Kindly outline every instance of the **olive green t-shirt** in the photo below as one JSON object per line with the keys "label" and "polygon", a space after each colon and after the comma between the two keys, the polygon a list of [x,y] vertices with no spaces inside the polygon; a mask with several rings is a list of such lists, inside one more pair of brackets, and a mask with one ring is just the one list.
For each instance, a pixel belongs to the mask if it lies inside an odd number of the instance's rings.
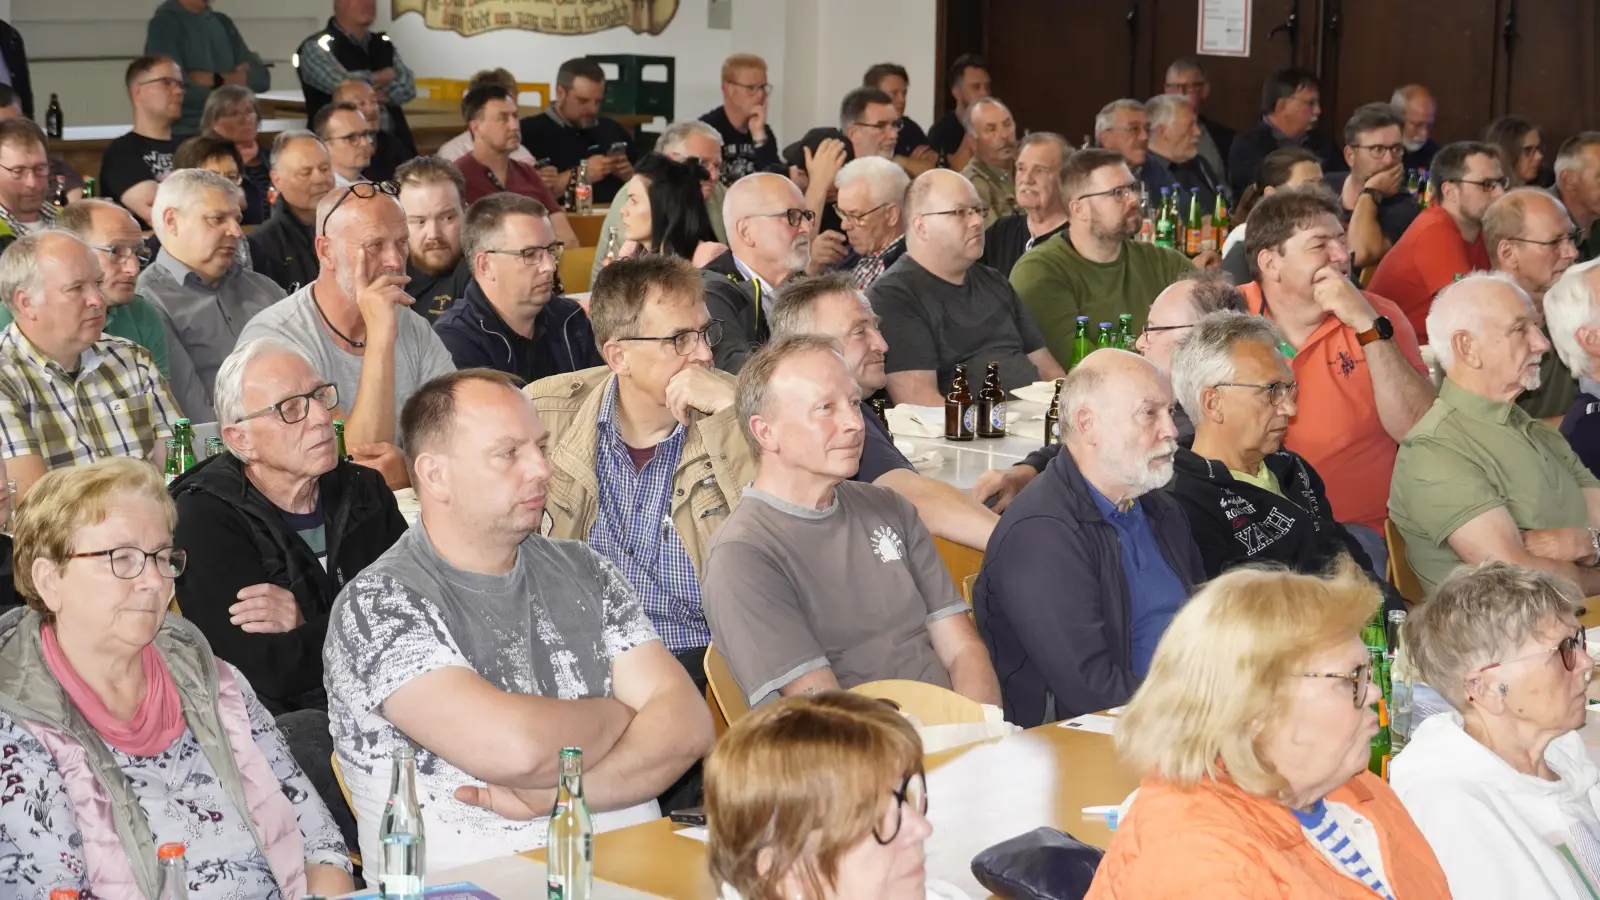
{"label": "olive green t-shirt", "polygon": [[[171,379],[165,333],[160,312],[152,303],[136,294],[128,304],[107,307],[103,333],[133,341],[149,351],[163,377]],[[14,320],[9,306],[0,303],[0,330],[4,330]]]}
{"label": "olive green t-shirt", "polygon": [[1017,262],[1009,277],[1029,314],[1045,336],[1047,346],[1058,362],[1069,365],[1077,316],[1088,316],[1092,341],[1101,322],[1117,324],[1119,314],[1132,314],[1132,329],[1136,335],[1145,325],[1149,306],[1158,294],[1184,274],[1194,269],[1190,260],[1172,249],[1126,240],[1116,262],[1101,264],[1083,258],[1072,245],[1067,231],[1036,247]]}
{"label": "olive green t-shirt", "polygon": [[1588,511],[1582,488],[1600,487],[1600,481],[1585,467],[1556,428],[1533,418],[1514,403],[1490,400],[1459,387],[1446,378],[1435,403],[1399,445],[1389,499],[1390,516],[1405,538],[1408,562],[1430,596],[1446,575],[1463,562],[1446,541],[1451,534],[1478,515],[1501,506],[1507,509],[1519,530],[1588,527]]}

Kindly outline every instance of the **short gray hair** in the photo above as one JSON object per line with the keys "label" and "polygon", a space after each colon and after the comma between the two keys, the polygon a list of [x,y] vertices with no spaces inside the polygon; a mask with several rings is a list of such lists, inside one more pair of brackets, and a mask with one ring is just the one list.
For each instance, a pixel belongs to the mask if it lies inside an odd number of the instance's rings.
{"label": "short gray hair", "polygon": [[837,341],[826,335],[808,333],[791,335],[769,343],[750,356],[741,368],[736,383],[736,407],[740,428],[754,457],[759,460],[763,451],[750,426],[751,418],[764,412],[770,382],[781,364],[789,358],[812,352],[825,351],[834,354],[844,366],[842,349]]}
{"label": "short gray hair", "polygon": [[215,89],[208,94],[200,119],[200,133],[212,132],[217,119],[222,118],[242,104],[248,104],[259,120],[261,116],[260,104],[254,92],[245,85],[224,85]]}
{"label": "short gray hair", "polygon": [[1060,153],[1061,161],[1057,173],[1058,180],[1064,175],[1067,167],[1067,161],[1074,151],[1073,147],[1064,137],[1057,133],[1045,131],[1030,132],[1020,140],[1018,147],[1019,154],[1033,145],[1049,143],[1055,146]]}
{"label": "short gray hair", "polygon": [[1112,101],[1100,109],[1095,118],[1095,135],[1097,139],[1099,135],[1115,127],[1115,113],[1124,110],[1138,112],[1146,112],[1146,105],[1130,97]]}
{"label": "short gray hair", "polygon": [[[242,397],[247,371],[251,362],[260,357],[272,354],[292,355],[305,361],[308,366],[312,365],[298,348],[282,339],[268,336],[239,343],[222,363],[217,372],[214,389],[214,407],[219,427],[238,423],[249,411],[245,410]],[[246,459],[228,443],[224,434],[224,442],[232,454],[242,460]]]}
{"label": "short gray hair", "polygon": [[1559,148],[1554,164],[1554,171],[1557,177],[1566,172],[1580,172],[1586,160],[1586,150],[1600,145],[1600,131],[1584,131],[1564,141]]}
{"label": "short gray hair", "polygon": [[[1068,436],[1077,434],[1078,411],[1091,406],[1099,399],[1099,392],[1112,381],[1104,366],[1080,365],[1073,368],[1064,379],[1061,393],[1060,424],[1063,431],[1063,443]],[[1090,354],[1123,354],[1155,370],[1155,365],[1134,352],[1111,348],[1101,348]]]}
{"label": "short gray hair", "polygon": [[697,119],[675,122],[662,133],[656,144],[656,151],[664,155],[670,155],[681,151],[688,138],[695,135],[701,136],[713,141],[719,148],[724,144],[720,133],[710,125]]}
{"label": "short gray hair", "polygon": [[1487,561],[1472,567],[1461,566],[1445,578],[1429,601],[1414,607],[1402,630],[1402,641],[1425,682],[1459,710],[1466,708],[1465,684],[1469,674],[1486,665],[1501,661],[1503,656],[1529,639],[1552,619],[1562,622],[1575,622],[1575,608],[1582,603],[1585,594],[1573,583],[1550,573],[1498,561]]}
{"label": "short gray hair", "polygon": [[978,99],[971,104],[962,120],[963,128],[970,132],[972,127],[972,120],[976,112],[981,108],[992,106],[1004,111],[1006,115],[1011,115],[1009,108],[1004,102],[992,96]]}
{"label": "short gray hair", "polygon": [[815,303],[823,297],[841,294],[853,296],[870,311],[870,303],[855,285],[848,271],[836,271],[815,275],[802,275],[789,278],[778,289],[769,316],[771,339],[776,340],[796,334],[815,333]]}
{"label": "short gray hair", "polygon": [[[1157,127],[1170,125],[1181,107],[1194,111],[1194,106],[1187,96],[1176,94],[1163,94],[1150,98],[1144,105],[1144,109],[1148,115],[1148,124],[1152,130]],[[1102,130],[1097,119],[1097,133]],[[1107,128],[1111,127],[1108,120]]]}
{"label": "short gray hair", "polygon": [[219,191],[235,203],[243,199],[242,189],[222,175],[203,169],[180,169],[172,172],[160,184],[152,205],[151,224],[158,236],[165,236],[164,214],[169,209],[185,210],[197,204],[202,193],[208,191]]}
{"label": "short gray hair", "polygon": [[14,312],[16,308],[15,296],[18,291],[25,291],[36,296],[42,291],[42,272],[39,263],[45,241],[58,237],[69,239],[87,250],[87,244],[73,232],[57,229],[46,229],[18,238],[0,254],[0,298]]}
{"label": "short gray hair", "polygon": [[327,153],[327,147],[314,131],[302,129],[283,131],[278,134],[273,143],[271,155],[271,168],[274,172],[278,171],[278,164],[283,151],[290,145],[302,141],[308,141],[316,144]]}
{"label": "short gray hair", "polygon": [[858,181],[864,180],[870,183],[873,202],[877,204],[888,203],[903,206],[906,193],[912,181],[903,168],[889,159],[873,156],[856,158],[841,168],[835,177],[835,187],[841,190]]}
{"label": "short gray hair", "polygon": [[1266,318],[1232,310],[1204,315],[1172,353],[1171,378],[1174,392],[1181,406],[1196,423],[1203,421],[1202,400],[1205,390],[1232,379],[1236,369],[1233,357],[1235,346],[1253,341],[1275,351],[1285,341],[1282,333]]}
{"label": "short gray hair", "polygon": [[1533,304],[1526,291],[1508,273],[1476,271],[1439,290],[1427,314],[1425,326],[1439,367],[1448,374],[1454,363],[1453,335],[1461,330],[1478,336],[1482,325],[1482,306],[1469,298],[1474,289],[1492,281],[1509,286],[1528,304]]}
{"label": "short gray hair", "polygon": [[1600,311],[1597,307],[1595,292],[1590,288],[1589,277],[1600,265],[1599,259],[1570,266],[1546,293],[1543,308],[1550,340],[1560,358],[1574,376],[1593,377],[1595,362],[1578,342],[1577,333],[1580,328],[1600,325]]}

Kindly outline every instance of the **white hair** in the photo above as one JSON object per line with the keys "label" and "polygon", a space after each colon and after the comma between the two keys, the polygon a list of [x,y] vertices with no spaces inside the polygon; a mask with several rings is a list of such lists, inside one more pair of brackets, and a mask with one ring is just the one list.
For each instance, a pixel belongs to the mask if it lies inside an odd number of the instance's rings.
{"label": "white hair", "polygon": [[1242,343],[1256,342],[1276,352],[1284,340],[1282,333],[1266,318],[1235,311],[1220,311],[1203,316],[1173,352],[1170,372],[1174,393],[1181,406],[1195,423],[1203,422],[1202,397],[1205,390],[1234,379],[1236,371],[1234,349]]}
{"label": "white hair", "polygon": [[[1180,108],[1194,109],[1193,103],[1185,95],[1171,94],[1163,94],[1152,98],[1144,103],[1144,109],[1147,113],[1149,126],[1153,131],[1156,127],[1170,125],[1176,117]],[[1097,133],[1102,130],[1097,117]],[[1105,128],[1111,127],[1109,117]]]}
{"label": "white hair", "polygon": [[172,172],[159,185],[152,207],[150,222],[158,236],[167,236],[164,214],[169,209],[185,210],[196,206],[205,191],[220,191],[236,204],[243,199],[242,189],[220,174],[202,169],[180,169]]}
{"label": "white hair", "polygon": [[664,155],[669,155],[679,152],[689,137],[698,135],[713,141],[719,148],[724,144],[720,133],[710,125],[697,119],[675,122],[663,132],[656,145],[656,151]]}
{"label": "white hair", "polygon": [[1481,336],[1484,303],[1473,298],[1477,288],[1485,286],[1488,281],[1508,286],[1527,304],[1532,305],[1532,300],[1526,291],[1507,273],[1476,271],[1445,287],[1436,295],[1428,312],[1425,323],[1431,346],[1440,368],[1448,374],[1454,364],[1453,335],[1464,331],[1476,337]]}
{"label": "white hair", "polygon": [[1115,113],[1124,110],[1139,112],[1146,112],[1146,105],[1134,99],[1125,98],[1112,101],[1100,109],[1095,118],[1095,134],[1097,138],[1101,134],[1115,127]]}
{"label": "white hair", "polygon": [[1543,306],[1546,326],[1551,342],[1560,358],[1574,376],[1593,377],[1596,362],[1583,348],[1577,338],[1579,328],[1600,326],[1600,312],[1596,308],[1596,297],[1589,283],[1588,274],[1600,266],[1600,260],[1591,260],[1568,268],[1545,295]]}
{"label": "white hair", "polygon": [[1011,114],[1009,108],[999,99],[992,97],[985,97],[974,101],[969,107],[962,121],[964,128],[970,132],[972,128],[972,121],[977,111],[981,108],[992,106],[1002,111],[1007,115]]}
{"label": "white hair", "polygon": [[[278,337],[263,337],[239,343],[222,363],[217,372],[214,388],[214,405],[219,427],[238,423],[249,412],[243,408],[243,393],[247,371],[251,362],[260,357],[273,354],[291,355],[305,361],[308,366],[312,365],[298,348]],[[228,443],[224,433],[224,441],[230,452],[240,459],[248,461]]]}
{"label": "white hair", "polygon": [[873,156],[854,159],[839,170],[834,184],[840,191],[856,182],[864,180],[870,184],[874,204],[892,203],[902,207],[911,180],[903,168],[889,159]]}
{"label": "white hair", "polygon": [[0,298],[9,309],[16,311],[15,295],[19,291],[25,291],[37,302],[42,299],[43,285],[42,267],[38,264],[47,253],[44,244],[57,236],[70,240],[88,253],[88,245],[80,236],[68,230],[57,228],[49,228],[16,238],[0,255]]}

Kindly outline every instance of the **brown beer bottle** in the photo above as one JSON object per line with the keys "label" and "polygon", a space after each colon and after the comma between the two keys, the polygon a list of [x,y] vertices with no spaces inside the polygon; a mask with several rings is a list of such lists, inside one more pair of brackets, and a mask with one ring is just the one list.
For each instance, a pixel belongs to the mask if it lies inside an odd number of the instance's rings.
{"label": "brown beer bottle", "polygon": [[956,367],[951,389],[945,400],[945,439],[953,441],[973,441],[977,411],[967,381],[967,366],[959,363]]}
{"label": "brown beer bottle", "polygon": [[978,395],[976,433],[979,438],[1001,438],[1006,436],[1006,407],[1005,394],[1001,385],[997,362],[989,361],[986,366],[984,384]]}
{"label": "brown beer bottle", "polygon": [[886,412],[886,401],[880,398],[871,400],[871,405],[879,421],[887,432],[890,428]]}
{"label": "brown beer bottle", "polygon": [[1060,444],[1060,416],[1061,394],[1065,379],[1056,379],[1053,398],[1045,416],[1044,441],[1044,447]]}

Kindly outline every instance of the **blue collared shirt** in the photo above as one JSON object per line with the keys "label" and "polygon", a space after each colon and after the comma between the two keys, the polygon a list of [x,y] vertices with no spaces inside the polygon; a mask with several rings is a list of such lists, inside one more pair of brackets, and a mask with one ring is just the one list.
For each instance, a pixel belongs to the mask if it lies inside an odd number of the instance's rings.
{"label": "blue collared shirt", "polygon": [[1136,499],[1126,511],[1119,511],[1115,504],[1090,485],[1091,497],[1107,523],[1115,529],[1119,540],[1121,565],[1128,587],[1133,672],[1141,679],[1147,674],[1154,651],[1162,635],[1188,596],[1185,587],[1163,556],[1140,502]]}
{"label": "blue collared shirt", "polygon": [[687,435],[682,423],[656,447],[653,458],[641,469],[636,470],[616,423],[617,382],[612,378],[599,411],[596,471],[599,493],[597,517],[586,540],[592,549],[614,563],[635,589],[647,615],[669,651],[675,654],[709,645],[712,636],[703,611],[699,580],[670,516],[674,479]]}

